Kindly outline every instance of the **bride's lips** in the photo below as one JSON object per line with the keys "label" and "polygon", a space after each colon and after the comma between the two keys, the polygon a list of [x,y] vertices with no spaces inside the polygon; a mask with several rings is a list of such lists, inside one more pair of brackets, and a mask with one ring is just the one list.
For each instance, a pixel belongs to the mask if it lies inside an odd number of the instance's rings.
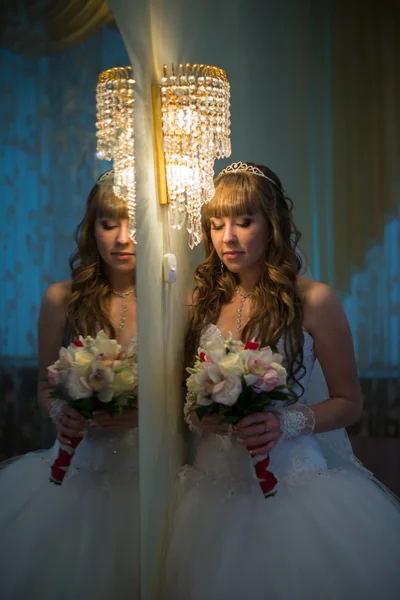
{"label": "bride's lips", "polygon": [[129,253],[120,252],[115,252],[111,254],[116,257],[120,260],[129,260],[135,254]]}
{"label": "bride's lips", "polygon": [[235,259],[242,254],[243,254],[243,252],[237,251],[229,251],[224,253],[224,257],[225,257],[228,259]]}

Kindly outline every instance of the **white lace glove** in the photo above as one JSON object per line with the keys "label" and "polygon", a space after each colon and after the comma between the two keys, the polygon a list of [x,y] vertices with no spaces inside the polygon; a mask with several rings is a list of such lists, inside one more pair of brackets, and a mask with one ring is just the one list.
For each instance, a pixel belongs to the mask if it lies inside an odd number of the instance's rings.
{"label": "white lace glove", "polygon": [[307,406],[304,405],[291,409],[290,408],[281,412],[279,416],[280,420],[281,438],[284,439],[291,439],[299,436],[300,435],[311,435],[315,428],[315,419],[313,411]]}
{"label": "white lace glove", "polygon": [[62,411],[63,405],[64,407],[67,403],[68,404],[65,400],[56,399],[51,402],[49,415],[54,424],[57,425],[59,421]]}
{"label": "white lace glove", "polygon": [[184,407],[184,419],[190,431],[202,433],[202,429],[194,425],[190,418],[191,414],[189,411],[192,408],[196,398],[196,395],[189,391],[186,395],[186,401]]}

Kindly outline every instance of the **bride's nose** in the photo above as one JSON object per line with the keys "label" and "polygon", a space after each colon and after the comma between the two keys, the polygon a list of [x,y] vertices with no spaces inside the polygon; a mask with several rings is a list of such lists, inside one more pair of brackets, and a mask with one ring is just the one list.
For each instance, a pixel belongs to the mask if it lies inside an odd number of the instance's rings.
{"label": "bride's nose", "polygon": [[229,222],[225,224],[223,236],[223,242],[226,243],[231,243],[237,241],[237,238],[235,230],[233,224]]}
{"label": "bride's nose", "polygon": [[122,222],[119,227],[117,232],[117,236],[116,240],[118,244],[122,245],[126,245],[130,243],[131,241],[129,234],[128,223]]}

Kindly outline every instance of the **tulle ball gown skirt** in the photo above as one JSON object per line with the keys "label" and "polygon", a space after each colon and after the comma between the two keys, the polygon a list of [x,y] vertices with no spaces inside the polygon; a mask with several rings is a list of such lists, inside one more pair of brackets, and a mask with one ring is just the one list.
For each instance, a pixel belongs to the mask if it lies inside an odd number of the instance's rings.
{"label": "tulle ball gown skirt", "polygon": [[343,470],[329,470],[314,436],[281,443],[272,451],[270,467],[278,477],[278,490],[275,497],[265,499],[255,478],[253,465],[246,449],[234,440],[207,435],[200,443],[194,466],[183,469],[164,568],[160,597],[164,600],[374,600],[400,600],[400,503],[364,474]]}
{"label": "tulle ball gown skirt", "polygon": [[0,599],[6,600],[139,600],[139,579],[138,458],[136,431],[110,433],[92,430],[79,444],[69,473],[60,487],[49,482],[50,466],[58,451],[57,445],[50,450],[31,453],[3,465],[0,471]]}

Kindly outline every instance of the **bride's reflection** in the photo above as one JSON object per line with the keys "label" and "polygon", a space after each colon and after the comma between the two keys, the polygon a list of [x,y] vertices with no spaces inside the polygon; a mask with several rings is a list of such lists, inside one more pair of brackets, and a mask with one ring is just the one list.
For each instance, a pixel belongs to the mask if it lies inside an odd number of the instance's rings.
{"label": "bride's reflection", "polygon": [[71,279],[51,284],[43,295],[38,324],[39,402],[43,410],[54,421],[57,431],[57,441],[51,449],[27,454],[13,461],[0,471],[0,567],[1,597],[8,600],[27,598],[34,600],[86,600],[90,598],[124,600],[139,597],[139,520],[137,422],[136,296],[135,287],[136,247],[129,237],[127,204],[113,194],[113,171],[107,171],[95,184],[88,198],[85,214],[75,233],[77,247],[70,261]]}

